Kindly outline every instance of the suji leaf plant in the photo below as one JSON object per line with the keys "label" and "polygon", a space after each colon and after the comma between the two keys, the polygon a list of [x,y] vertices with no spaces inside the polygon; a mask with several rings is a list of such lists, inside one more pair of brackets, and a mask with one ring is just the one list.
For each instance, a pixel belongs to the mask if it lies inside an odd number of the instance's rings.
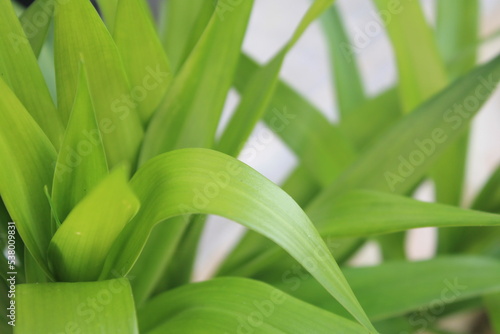
{"label": "suji leaf plant", "polygon": [[[436,0],[437,25],[430,27],[417,0],[374,0],[393,46],[399,79],[395,86],[375,97],[365,93],[355,56],[363,50],[351,42],[341,13],[333,0],[314,0],[286,44],[266,64],[258,64],[241,50],[254,1],[164,0],[154,13],[145,0],[97,1],[96,7],[87,0],[37,0],[26,9],[8,0],[0,0],[0,210],[1,224],[1,333],[382,333],[445,332],[440,321],[473,310],[491,331],[500,331],[500,173],[493,173],[470,207],[461,207],[470,122],[489,98],[500,79],[500,56],[477,64],[479,0]],[[340,119],[334,125],[302,95],[278,78],[284,59],[308,27],[319,18],[330,52]],[[259,121],[266,123],[295,154],[300,164],[279,187],[236,158]],[[192,283],[192,269],[207,214],[225,217],[249,229],[208,282]],[[406,230],[430,226],[439,228],[437,257],[421,262],[408,261],[404,251]],[[382,248],[383,260],[378,266],[355,268],[348,261],[368,240],[375,240]],[[222,134],[217,133],[228,92],[234,87],[241,98]],[[411,198],[416,188],[427,179],[435,182],[436,203],[423,203]]]}

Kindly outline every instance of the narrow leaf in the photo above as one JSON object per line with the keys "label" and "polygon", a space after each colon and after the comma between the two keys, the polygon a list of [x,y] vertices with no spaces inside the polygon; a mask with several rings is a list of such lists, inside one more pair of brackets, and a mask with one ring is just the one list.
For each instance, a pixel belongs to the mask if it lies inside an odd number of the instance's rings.
{"label": "narrow leaf", "polygon": [[135,108],[126,102],[131,95],[130,89],[117,48],[102,21],[90,2],[86,0],[69,0],[65,3],[56,3],[55,22],[55,56],[58,102],[58,106],[66,124],[67,123],[75,97],[79,80],[79,64],[83,57],[87,71],[89,87],[104,145],[110,169],[123,161],[130,162],[135,161],[136,156],[142,136],[142,130],[140,118]]}
{"label": "narrow leaf", "polygon": [[110,333],[137,334],[138,330],[134,304],[128,280],[124,278],[98,282],[27,284],[18,285],[16,298],[17,316],[15,330],[16,334],[81,332],[86,333]]}
{"label": "narrow leaf", "polygon": [[58,279],[64,281],[90,281],[98,278],[109,250],[117,237],[127,223],[139,209],[139,202],[127,184],[126,169],[118,168],[107,177],[74,208],[52,238],[48,252],[50,261],[54,269],[55,274]]}
{"label": "narrow leaf", "polygon": [[101,138],[94,112],[94,107],[90,96],[84,64],[81,64],[81,70],[77,92],[65,135],[57,161],[52,188],[52,200],[54,204],[55,215],[59,221],[64,221],[69,213],[77,203],[89,193],[108,173],[107,163]]}
{"label": "narrow leaf", "polygon": [[61,141],[64,129],[59,115],[54,105],[32,49],[20,23],[13,9],[10,1],[0,1],[0,76],[4,81],[8,85],[49,138],[56,149],[58,149]]}
{"label": "narrow leaf", "polygon": [[136,217],[127,226],[115,244],[106,265],[103,275],[109,275],[112,269],[121,270],[128,268],[133,264],[144,245],[152,229],[157,223],[176,216],[190,214],[210,214],[219,215],[235,221],[264,235],[279,245],[300,262],[314,260],[323,265],[310,268],[312,275],[362,323],[368,328],[371,326],[364,316],[333,258],[308,218],[296,203],[281,189],[249,167],[235,159],[218,152],[202,149],[183,149],[164,154],[153,159],[140,168],[132,180],[131,184],[143,206]]}
{"label": "narrow leaf", "polygon": [[[16,223],[17,229],[28,249],[39,264],[45,266],[46,252],[51,237],[50,214],[50,207],[44,192],[44,186],[51,186],[57,156],[56,151],[44,133],[4,81],[0,78],[0,123],[0,154],[3,158],[0,170],[0,194],[11,217]],[[45,267],[46,273],[49,270]]]}
{"label": "narrow leaf", "polygon": [[143,123],[147,123],[163,98],[172,78],[168,61],[157,35],[145,1],[141,0],[119,0],[116,12],[116,22],[113,32],[113,36],[119,51],[132,88],[130,94],[131,102],[136,105]]}
{"label": "narrow leaf", "polygon": [[144,308],[139,311],[139,320],[141,332],[148,333],[239,333],[258,331],[264,333],[285,333],[289,334],[316,333],[369,333],[366,329],[352,321],[322,310],[292,297],[275,288],[257,281],[239,278],[220,278],[206,282],[188,285],[163,294],[149,302]]}

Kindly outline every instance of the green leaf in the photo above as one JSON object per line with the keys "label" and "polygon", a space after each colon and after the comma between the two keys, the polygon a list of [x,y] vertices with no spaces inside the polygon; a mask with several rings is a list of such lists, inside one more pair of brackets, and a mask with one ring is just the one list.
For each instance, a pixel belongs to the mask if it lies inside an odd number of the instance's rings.
{"label": "green leaf", "polygon": [[115,27],[116,17],[116,13],[119,0],[97,0],[97,2],[99,6],[100,11],[101,11],[109,31],[113,31],[114,25]]}
{"label": "green leaf", "polygon": [[313,275],[336,298],[366,327],[370,327],[349,288],[333,258],[307,217],[297,204],[281,189],[249,167],[235,159],[218,152],[202,149],[185,149],[166,153],[153,159],[140,168],[131,181],[131,185],[143,205],[136,217],[127,226],[114,245],[102,276],[108,275],[112,269],[128,271],[143,247],[152,229],[157,223],[176,216],[190,214],[212,214],[222,216],[235,221],[264,235],[279,245],[300,262],[316,261],[322,265],[309,268]]}
{"label": "green leaf", "polygon": [[471,119],[488,98],[500,79],[500,56],[499,56],[459,79],[446,89],[423,104],[396,124],[355,162],[339,179],[321,193],[307,209],[308,214],[315,221],[321,219],[324,210],[328,209],[335,197],[352,189],[368,189],[398,194],[403,194],[409,191],[419,182],[443,151],[448,147],[463,133]]}
{"label": "green leaf", "polygon": [[113,333],[134,334],[138,333],[137,322],[132,295],[128,280],[122,278],[105,281],[95,282],[61,283],[29,284],[17,285],[16,301],[17,315],[15,330],[16,334],[79,332],[84,333]]}
{"label": "green leaf", "polygon": [[363,104],[342,118],[340,125],[340,129],[350,140],[357,151],[361,152],[367,149],[378,139],[394,125],[400,120],[403,114],[401,107],[397,89],[392,88],[368,100]]}
{"label": "green leaf", "polygon": [[19,19],[25,33],[29,41],[34,54],[38,57],[43,47],[51,23],[54,10],[54,2],[51,0],[36,0],[23,12]]}
{"label": "green leaf", "polygon": [[[183,1],[175,0],[173,1],[167,1],[163,3],[163,7],[160,13],[162,22],[161,33],[162,43],[171,63],[173,71],[177,73],[195,46],[207,25],[217,5],[214,1],[199,0]],[[226,16],[218,14],[219,19]]]}
{"label": "green leaf", "polygon": [[[440,53],[447,65],[448,72],[452,78],[456,78],[473,68],[476,62],[476,52],[466,52],[470,49],[474,50],[478,43],[479,13],[479,4],[477,0],[465,1],[461,0],[457,1],[439,0],[437,9],[438,13],[436,34]],[[468,132],[462,138],[445,152],[432,172],[436,190],[436,197],[439,202],[457,205],[461,205],[469,138]],[[464,232],[460,229],[439,230],[438,252],[443,253],[452,251],[461,245]]]}
{"label": "green leaf", "polygon": [[458,77],[474,67],[476,63],[476,57],[477,47],[479,40],[479,1],[475,0],[439,0],[437,3],[437,23],[436,36],[440,53],[448,67],[448,72],[452,78]]}
{"label": "green leaf", "polygon": [[282,49],[265,65],[256,72],[251,78],[242,94],[240,103],[220,139],[217,145],[217,150],[235,156],[238,154],[257,123],[262,117],[267,109],[277,86],[279,73],[282,65],[287,54],[293,47],[310,24],[334,2],[334,0],[316,0],[310,7],[292,36]]}
{"label": "green leaf", "polygon": [[134,293],[134,299],[137,307],[140,307],[154,291],[158,284],[163,283],[162,279],[164,278],[166,269],[170,264],[182,238],[184,232],[188,225],[189,221],[183,216],[179,216],[157,224],[153,229],[140,255],[127,276],[136,278],[130,282]]}
{"label": "green leaf", "polygon": [[57,278],[63,281],[89,281],[97,279],[103,267],[104,262],[113,243],[124,227],[137,212],[139,208],[139,202],[127,183],[127,171],[123,168],[119,168],[114,171],[99,184],[73,209],[51,240],[48,252],[49,258]]}
{"label": "green leaf", "polygon": [[[141,153],[141,163],[157,155],[177,148],[194,147],[212,147],[223,106],[234,76],[240,51],[253,3],[252,0],[241,2],[223,21],[215,13],[202,36],[181,70],[174,79],[165,99],[151,120],[145,136],[144,143]],[[213,84],[213,79],[217,77],[217,84]]]}
{"label": "green leaf", "polygon": [[[331,206],[338,197],[354,189],[365,189],[398,194],[405,194],[418,184],[441,153],[458,137],[472,117],[480,108],[481,104],[485,102],[500,79],[500,56],[476,69],[457,81],[451,86],[419,107],[413,112],[402,119],[361,155],[359,159],[334,182],[319,194],[306,208],[306,212],[315,224],[321,228],[319,222],[328,220],[331,212]],[[414,165],[409,162],[410,156],[415,159],[414,154],[424,158]],[[465,109],[464,103],[471,100],[478,103],[472,108]]]}
{"label": "green leaf", "polygon": [[426,22],[419,2],[411,0],[401,0],[399,6],[395,6],[391,0],[374,0],[379,10],[389,14],[391,18],[384,21],[395,52],[397,65],[399,72],[399,86],[402,106],[405,112],[410,112],[424,101],[435,94],[446,86],[448,82],[448,78],[443,62],[440,57],[435,37],[431,28]]}
{"label": "green leaf", "polygon": [[338,6],[334,5],[329,8],[321,18],[321,22],[323,26],[327,42],[329,47],[337,100],[340,113],[343,118],[357,108],[365,103],[366,99],[360,74],[357,66],[355,54],[344,27]]}
{"label": "green leaf", "polygon": [[187,285],[163,294],[149,302],[144,308],[139,311],[139,322],[142,333],[247,333],[256,331],[260,333],[285,333],[289,334],[298,333],[332,333],[332,329],[338,333],[369,333],[366,329],[352,321],[322,310],[288,295],[277,289],[257,281],[239,278],[220,278],[206,282]]}
{"label": "green leaf", "polygon": [[[409,319],[416,323],[425,316],[425,310],[431,311],[435,309],[445,310],[449,304],[500,291],[500,261],[489,258],[457,256],[455,257],[445,257],[419,262],[404,262],[400,261],[384,263],[377,266],[361,268],[347,268],[343,271],[370,318],[374,321],[396,317],[413,311],[424,310],[424,315],[417,312],[409,314]],[[296,275],[288,274],[285,281],[279,282],[277,286],[284,291],[315,305],[341,315],[344,314],[338,304],[324,297],[326,292],[313,280],[305,276],[301,279]]]}
{"label": "green leaf", "polygon": [[50,217],[51,219],[50,207],[44,192],[44,186],[51,186],[56,158],[56,151],[47,137],[4,81],[0,78],[0,123],[0,154],[3,158],[0,170],[0,194],[11,217],[16,223],[17,229],[29,251],[40,265],[44,266],[45,271],[49,272],[45,265],[46,253],[51,237]]}
{"label": "green leaf", "polygon": [[[354,159],[355,155],[354,151],[347,139],[334,125],[329,122],[323,114],[308,101],[283,82],[278,81],[275,92],[262,118],[272,131],[282,138],[285,142],[296,154],[314,178],[322,185],[330,184]],[[252,79],[259,71],[264,71],[248,56],[242,55],[235,78],[235,86],[241,93],[245,92]]]}
{"label": "green leaf", "polygon": [[172,79],[169,63],[156,33],[146,2],[142,0],[119,0],[116,12],[116,22],[113,32],[113,36],[123,61],[132,88],[130,93],[131,103],[137,105],[143,123],[147,123],[163,98]]}
{"label": "green leaf", "polygon": [[442,204],[422,202],[409,198],[390,194],[361,190],[350,192],[339,198],[330,206],[329,211],[324,220],[315,221],[320,227],[321,235],[330,235],[338,237],[365,236],[403,231],[408,229],[426,227],[481,226],[500,226],[500,215],[496,215],[479,211],[468,210]]}
{"label": "green leaf", "polygon": [[85,0],[69,0],[65,3],[56,3],[55,22],[55,56],[58,102],[58,106],[65,122],[68,121],[76,93],[79,80],[79,65],[82,58],[85,62],[88,78],[89,88],[110,169],[124,161],[130,163],[135,160],[143,132],[139,116],[135,108],[125,103],[132,93],[116,46],[99,16],[89,1]]}
{"label": "green leaf", "polygon": [[61,120],[52,100],[48,89],[43,77],[32,49],[20,23],[11,5],[10,1],[0,1],[0,76],[16,95],[25,107],[49,138],[56,149],[58,149],[61,141],[64,129]]}
{"label": "green leaf", "polygon": [[88,87],[85,66],[82,62],[78,88],[65,136],[58,156],[52,188],[52,199],[54,206],[55,214],[59,221],[64,221],[69,213],[77,203],[89,193],[108,173],[107,163],[101,138],[94,112],[94,108]]}
{"label": "green leaf", "polygon": [[492,173],[487,182],[483,186],[481,190],[474,200],[472,208],[483,211],[496,213],[500,213],[500,166]]}
{"label": "green leaf", "polygon": [[500,293],[494,293],[496,294],[491,294],[484,296],[484,302],[488,312],[490,323],[491,323],[493,328],[496,332],[500,331]]}

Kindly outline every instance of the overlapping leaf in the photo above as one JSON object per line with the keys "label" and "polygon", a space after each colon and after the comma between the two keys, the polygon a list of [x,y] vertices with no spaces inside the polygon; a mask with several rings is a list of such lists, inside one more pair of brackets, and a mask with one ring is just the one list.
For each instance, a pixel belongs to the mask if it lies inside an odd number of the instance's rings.
{"label": "overlapping leaf", "polygon": [[79,75],[79,65],[82,58],[85,62],[88,76],[89,88],[94,106],[98,125],[101,133],[110,169],[123,161],[131,163],[135,160],[143,132],[139,116],[134,106],[127,103],[132,93],[116,46],[104,24],[90,2],[86,0],[69,0],[63,3],[57,2],[55,10],[55,56],[58,102],[58,107],[66,124],[68,120],[76,94]]}
{"label": "overlapping leaf", "polygon": [[132,180],[131,184],[143,206],[136,217],[127,226],[114,245],[106,264],[102,277],[106,277],[113,269],[127,272],[135,261],[153,228],[157,223],[176,216],[197,213],[219,215],[233,220],[266,236],[284,249],[300,262],[315,261],[322,265],[309,268],[316,279],[351,312],[354,317],[368,328],[370,327],[349,288],[333,258],[307,217],[296,203],[281,189],[247,166],[233,158],[218,152],[202,149],[183,149],[164,154],[153,159],[140,168]]}
{"label": "overlapping leaf", "polygon": [[206,282],[187,285],[161,295],[151,301],[138,314],[141,331],[145,333],[229,333],[257,331],[261,333],[301,333],[369,333],[366,329],[352,321],[319,309],[292,297],[275,288],[253,280],[237,278],[221,278]]}
{"label": "overlapping leaf", "polygon": [[37,333],[41,330],[46,333],[59,333],[73,331],[80,331],[84,333],[98,333],[104,331],[108,332],[111,328],[114,333],[135,334],[139,333],[132,295],[128,281],[124,278],[98,282],[60,283],[34,284],[17,285],[16,308],[17,315],[15,330],[16,334],[28,334]]}

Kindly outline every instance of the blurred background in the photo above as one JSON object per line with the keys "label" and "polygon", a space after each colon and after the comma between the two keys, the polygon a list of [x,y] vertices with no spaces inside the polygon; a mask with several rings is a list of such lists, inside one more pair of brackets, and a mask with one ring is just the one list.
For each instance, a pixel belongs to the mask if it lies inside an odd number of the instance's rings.
{"label": "blurred background", "polygon": [[[287,57],[281,73],[281,78],[306,97],[334,123],[337,119],[337,109],[327,45],[319,23],[315,22],[308,30]],[[311,0],[255,0],[255,6],[244,43],[244,51],[260,63],[266,63],[284,45],[310,4]],[[474,120],[469,152],[466,182],[466,197],[463,204],[466,205],[500,162],[500,92],[498,89]],[[242,153],[240,158],[277,184],[281,183],[297,163],[293,153],[263,124],[259,124],[246,147],[257,150],[257,156]],[[380,34],[369,40],[369,44],[356,56],[362,74],[365,91],[373,96],[392,86],[398,79],[392,48],[385,32],[382,28]],[[219,217],[211,217],[205,230],[196,266],[195,276],[198,281],[207,278],[217,264],[236,242],[245,229],[241,226]],[[478,61],[482,63],[500,52],[500,0],[481,0],[480,36],[484,41],[479,49]],[[371,0],[336,0],[351,38],[369,23],[375,21],[382,23]],[[408,235],[407,256],[413,260],[425,259],[433,256],[435,249],[435,228],[426,228],[411,231]],[[353,258],[352,265],[374,265],[380,260],[380,252],[376,243],[369,243]],[[417,198],[424,201],[434,201],[433,183],[427,181],[416,193]],[[436,0],[421,0],[428,22],[434,27]],[[228,98],[221,127],[228,118],[240,98],[233,90]]]}

